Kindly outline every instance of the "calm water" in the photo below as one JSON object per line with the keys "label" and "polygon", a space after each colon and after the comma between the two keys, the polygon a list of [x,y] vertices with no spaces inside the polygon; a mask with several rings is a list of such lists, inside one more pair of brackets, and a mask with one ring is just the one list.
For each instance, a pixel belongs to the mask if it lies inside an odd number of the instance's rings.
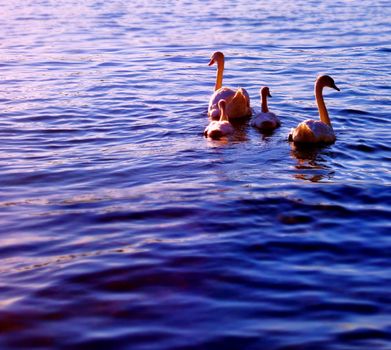
{"label": "calm water", "polygon": [[[185,1],[169,2],[119,1],[10,1],[0,3],[0,224],[0,349],[227,349],[304,350],[391,349],[391,136],[390,129],[391,107],[391,8],[388,1],[234,1]],[[259,88],[267,83],[273,96],[269,108],[281,116],[282,127],[270,135],[262,135],[245,121],[238,124],[232,139],[212,142],[201,135],[207,122],[207,102],[214,86],[215,68],[207,66],[211,53],[218,49],[226,54],[225,86],[248,88],[255,110],[259,110]],[[342,91],[325,90],[325,99],[339,140],[330,147],[306,150],[295,149],[286,140],[289,129],[304,119],[317,116],[312,87],[317,74],[330,74]]]}

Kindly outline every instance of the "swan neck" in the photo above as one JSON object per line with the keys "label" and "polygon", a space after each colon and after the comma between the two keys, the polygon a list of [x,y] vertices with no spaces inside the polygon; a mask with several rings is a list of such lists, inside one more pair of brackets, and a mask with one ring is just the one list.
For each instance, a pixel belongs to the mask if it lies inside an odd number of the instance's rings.
{"label": "swan neck", "polygon": [[228,116],[226,112],[225,108],[220,108],[220,120],[218,121],[222,122],[225,121],[229,121]]}
{"label": "swan neck", "polygon": [[324,101],[323,94],[323,85],[317,82],[315,86],[315,95],[319,113],[320,119],[323,122],[331,127],[332,127],[328,112]]}
{"label": "swan neck", "polygon": [[217,63],[217,70],[215,87],[215,91],[221,88],[222,87],[223,79],[224,64],[224,60],[218,60]]}
{"label": "swan neck", "polygon": [[262,113],[267,113],[269,112],[267,102],[267,95],[266,93],[262,93],[261,98]]}

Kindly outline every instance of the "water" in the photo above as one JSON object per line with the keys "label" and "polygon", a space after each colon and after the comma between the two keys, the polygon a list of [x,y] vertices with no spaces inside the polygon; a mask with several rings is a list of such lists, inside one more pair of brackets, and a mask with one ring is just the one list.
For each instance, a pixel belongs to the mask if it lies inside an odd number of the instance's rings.
{"label": "water", "polygon": [[[41,1],[1,2],[0,41],[0,187],[0,349],[291,349],[391,349],[391,235],[391,172],[390,95],[391,9],[388,1],[241,1],[151,2],[99,1]],[[207,102],[214,86],[215,68],[206,66],[212,52],[218,49],[226,54],[225,86],[247,88],[255,110],[260,110],[259,87],[267,84],[271,90],[270,109],[280,115],[283,125],[271,135],[263,135],[245,122],[237,124],[232,139],[210,142],[201,135],[207,122]],[[289,129],[304,119],[317,116],[312,87],[318,74],[330,74],[342,91],[325,90],[325,98],[338,140],[333,146],[315,149],[296,149],[286,141]]]}

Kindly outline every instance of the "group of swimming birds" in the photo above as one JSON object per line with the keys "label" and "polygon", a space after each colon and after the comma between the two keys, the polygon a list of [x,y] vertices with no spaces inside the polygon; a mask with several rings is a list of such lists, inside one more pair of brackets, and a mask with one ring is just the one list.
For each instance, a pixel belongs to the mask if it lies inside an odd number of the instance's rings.
{"label": "group of swimming birds", "polygon": [[[214,92],[210,99],[208,109],[208,115],[211,121],[204,131],[204,135],[213,139],[218,139],[233,133],[234,128],[230,121],[241,118],[252,116],[252,110],[250,106],[250,98],[246,90],[242,88],[235,90],[222,86],[224,66],[224,56],[222,52],[215,52],[210,59],[209,66],[217,63],[217,72]],[[328,87],[340,91],[331,77],[326,74],[317,78],[315,85],[315,96],[319,112],[320,120],[315,120],[309,119],[302,122],[295,128],[292,128],[287,139],[295,143],[314,144],[323,143],[328,144],[333,143],[336,139],[323,97],[323,88]],[[261,112],[253,117],[251,121],[251,125],[263,131],[270,131],[280,126],[280,121],[277,115],[269,111],[267,102],[267,98],[271,96],[269,88],[266,86],[261,88],[260,92],[261,98]]]}

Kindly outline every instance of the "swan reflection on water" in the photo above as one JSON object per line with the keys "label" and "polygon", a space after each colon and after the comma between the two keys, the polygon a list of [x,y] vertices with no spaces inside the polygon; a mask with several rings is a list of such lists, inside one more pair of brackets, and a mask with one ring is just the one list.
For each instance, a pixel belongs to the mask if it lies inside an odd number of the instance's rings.
{"label": "swan reflection on water", "polygon": [[319,182],[323,180],[331,180],[333,177],[335,172],[330,166],[326,164],[327,161],[324,157],[325,153],[323,148],[317,146],[309,147],[308,146],[304,147],[291,143],[291,151],[290,153],[291,157],[297,160],[297,163],[294,167],[296,171],[293,176],[297,179],[313,182]]}

